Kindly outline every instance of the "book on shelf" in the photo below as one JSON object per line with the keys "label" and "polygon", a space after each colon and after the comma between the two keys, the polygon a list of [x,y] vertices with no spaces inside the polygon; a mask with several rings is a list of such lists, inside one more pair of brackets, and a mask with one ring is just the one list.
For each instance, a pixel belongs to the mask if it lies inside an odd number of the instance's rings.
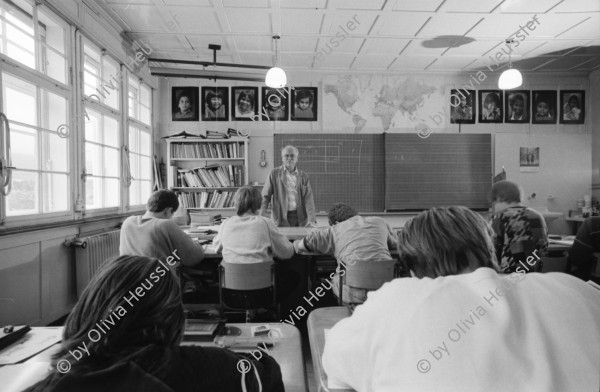
{"label": "book on shelf", "polygon": [[187,137],[194,138],[200,138],[204,139],[205,137],[204,135],[198,134],[194,134],[184,131],[178,133],[162,137],[162,139],[166,139],[185,138],[189,138]]}
{"label": "book on shelf", "polygon": [[171,142],[171,153],[172,159],[243,159],[245,154],[243,142],[199,142],[197,143]]}

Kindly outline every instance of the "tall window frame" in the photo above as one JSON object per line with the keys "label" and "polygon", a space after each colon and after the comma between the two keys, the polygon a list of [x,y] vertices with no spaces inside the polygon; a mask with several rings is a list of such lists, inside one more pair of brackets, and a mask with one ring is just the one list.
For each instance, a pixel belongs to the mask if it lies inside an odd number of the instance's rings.
{"label": "tall window frame", "polygon": [[154,172],[153,152],[152,103],[152,88],[132,75],[128,79],[128,140],[127,147],[129,166],[130,182],[128,200],[128,207],[134,210],[140,210],[145,208],[145,204],[153,189]]}
{"label": "tall window frame", "polygon": [[72,28],[45,5],[26,0],[4,1],[0,2],[0,84],[0,109],[7,117],[10,128],[12,171],[12,191],[7,195],[0,195],[0,227],[14,227],[59,220],[71,219],[74,215],[72,205],[72,191],[76,184],[74,180],[73,137],[68,125],[72,100],[73,89],[67,76],[68,60],[72,55],[70,43]]}

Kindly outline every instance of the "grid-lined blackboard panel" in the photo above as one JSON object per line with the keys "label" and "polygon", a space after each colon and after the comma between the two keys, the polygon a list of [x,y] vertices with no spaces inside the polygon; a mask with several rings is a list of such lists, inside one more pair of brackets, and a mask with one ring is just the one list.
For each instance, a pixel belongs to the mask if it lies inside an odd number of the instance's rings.
{"label": "grid-lined blackboard panel", "polygon": [[334,203],[339,202],[347,203],[360,212],[380,212],[384,210],[384,134],[274,134],[274,160],[281,162],[280,150],[287,145],[293,145],[299,149],[298,168],[308,174],[313,192],[317,211],[327,211]]}
{"label": "grid-lined blackboard panel", "polygon": [[385,165],[386,179],[385,210],[419,210],[437,206],[460,205],[475,209],[489,209],[487,196],[491,186],[493,176],[491,134],[433,134],[423,139],[416,134],[385,134]]}

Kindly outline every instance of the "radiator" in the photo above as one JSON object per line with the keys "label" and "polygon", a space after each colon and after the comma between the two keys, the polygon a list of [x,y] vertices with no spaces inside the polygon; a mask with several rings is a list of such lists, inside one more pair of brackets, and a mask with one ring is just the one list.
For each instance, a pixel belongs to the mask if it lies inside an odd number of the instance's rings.
{"label": "radiator", "polygon": [[77,287],[77,296],[79,297],[94,275],[107,259],[115,257],[119,255],[120,229],[95,235],[77,239],[77,246],[75,252],[76,267]]}

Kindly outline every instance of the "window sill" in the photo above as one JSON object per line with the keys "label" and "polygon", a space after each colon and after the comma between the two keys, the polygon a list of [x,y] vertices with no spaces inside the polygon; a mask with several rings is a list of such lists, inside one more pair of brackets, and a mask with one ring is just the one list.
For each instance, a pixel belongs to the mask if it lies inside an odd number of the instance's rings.
{"label": "window sill", "polygon": [[112,214],[94,217],[57,222],[16,227],[8,228],[0,228],[0,236],[20,234],[42,230],[73,226],[80,226],[91,223],[104,221],[118,219],[124,219],[132,215],[136,215],[137,214],[125,213],[120,213],[116,214]]}

